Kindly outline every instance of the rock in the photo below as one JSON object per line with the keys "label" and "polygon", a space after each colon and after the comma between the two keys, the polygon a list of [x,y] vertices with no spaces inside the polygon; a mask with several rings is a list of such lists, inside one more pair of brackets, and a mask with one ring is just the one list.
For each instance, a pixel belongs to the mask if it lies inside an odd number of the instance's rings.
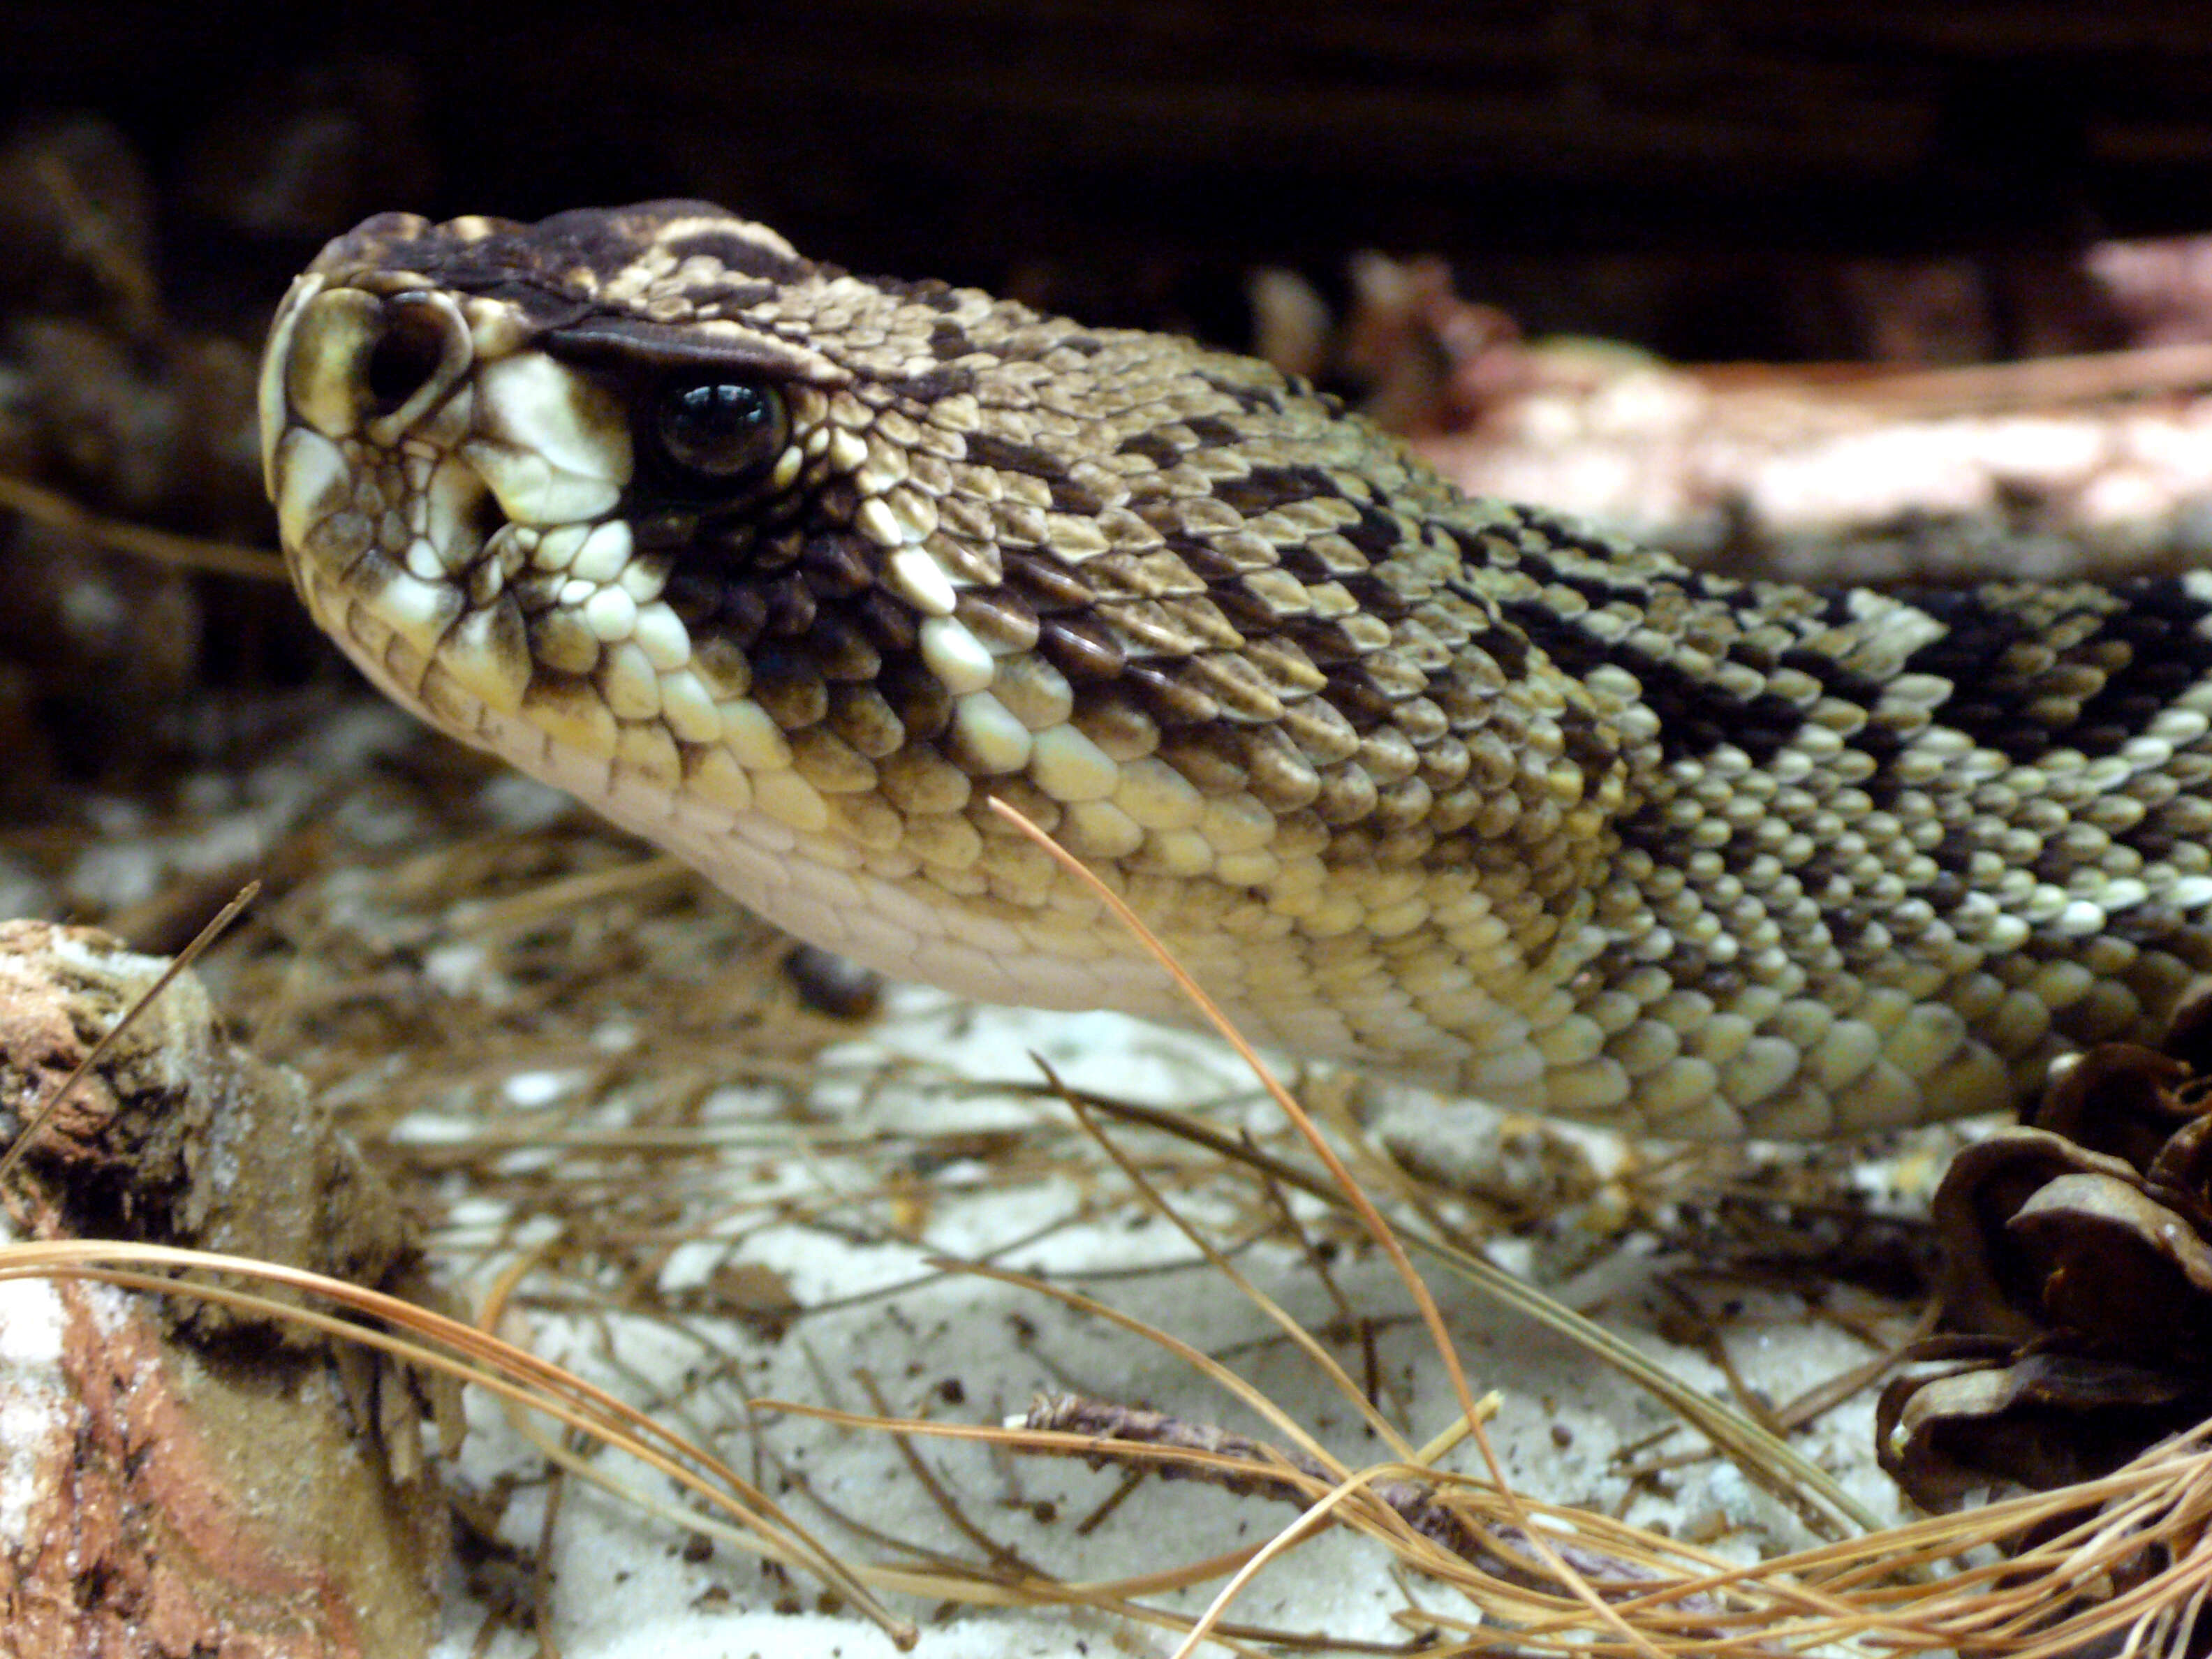
{"label": "rock", "polygon": [[[27,1279],[0,1284],[0,1622],[14,1652],[120,1659],[405,1658],[428,1650],[447,1546],[445,1508],[416,1437],[422,1411],[405,1376],[300,1325],[74,1279]],[[6,1194],[13,1239],[117,1238],[222,1250],[316,1270],[422,1299],[428,1279],[392,1194],[309,1098],[301,1080],[228,1042],[201,984],[185,973],[142,1012],[38,1133]],[[151,985],[165,965],[90,929],[0,923],[0,1103],[18,1133],[97,1041]]]}

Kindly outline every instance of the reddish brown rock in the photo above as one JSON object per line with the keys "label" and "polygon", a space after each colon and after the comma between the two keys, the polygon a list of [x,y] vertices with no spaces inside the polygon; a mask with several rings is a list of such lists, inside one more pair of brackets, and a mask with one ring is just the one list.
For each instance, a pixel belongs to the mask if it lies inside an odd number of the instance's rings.
{"label": "reddish brown rock", "polygon": [[[21,1280],[0,1287],[0,1651],[75,1658],[402,1659],[428,1648],[446,1541],[443,1507],[413,1437],[418,1414],[407,1382],[300,1328],[82,1281]],[[390,1196],[289,1074],[224,1042],[204,989],[185,975],[140,1015],[33,1140],[7,1198],[15,1239],[105,1236],[219,1249],[343,1275],[404,1292],[421,1288],[422,1272]],[[164,966],[89,930],[0,924],[0,1105],[20,1127]]]}

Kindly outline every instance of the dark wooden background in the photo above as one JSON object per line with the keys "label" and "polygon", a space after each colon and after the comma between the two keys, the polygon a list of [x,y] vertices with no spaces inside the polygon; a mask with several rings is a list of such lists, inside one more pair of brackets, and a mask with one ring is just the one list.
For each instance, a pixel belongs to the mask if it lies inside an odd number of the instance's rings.
{"label": "dark wooden background", "polygon": [[[1177,320],[1233,332],[1236,276],[1254,262],[1287,262],[1327,278],[1350,248],[1439,252],[1531,325],[1625,331],[1688,355],[1801,355],[1803,321],[1771,317],[1778,270],[1832,258],[1957,252],[1999,262],[2116,235],[2202,228],[2212,200],[2212,6],[2127,1],[1891,4],[1854,0],[1529,3],[1196,4],[1169,0],[817,0],[769,5],[483,6],[416,0],[263,9],[23,0],[8,9],[0,94],[21,115],[96,108],[122,125],[159,173],[166,243],[185,270],[262,276],[341,219],[388,205],[529,216],[592,201],[706,194],[779,225],[807,251],[853,265],[1026,288],[1103,320]],[[1646,288],[1655,270],[1704,296],[1653,313]],[[262,200],[264,223],[240,223],[240,191]]]}

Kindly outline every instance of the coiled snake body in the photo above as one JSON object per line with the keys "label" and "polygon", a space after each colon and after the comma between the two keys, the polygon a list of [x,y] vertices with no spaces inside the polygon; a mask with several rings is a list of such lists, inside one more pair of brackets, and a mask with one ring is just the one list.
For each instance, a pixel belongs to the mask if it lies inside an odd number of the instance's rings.
{"label": "coiled snake body", "polygon": [[1088,892],[987,809],[1000,796],[1049,830],[1133,902],[1250,1034],[1522,1106],[1674,1135],[1827,1135],[2009,1104],[2068,1049],[2152,1030],[2212,955],[2212,577],[2148,580],[2113,588],[2000,585],[1914,597],[1725,581],[1538,510],[1462,497],[1392,439],[1266,365],[1148,333],[1088,329],[967,289],[857,277],[801,258],[772,232],[702,204],[665,203],[516,223],[380,216],[331,245],[295,286],[274,324],[261,386],[267,478],[296,584],[318,619],[390,696],[676,852],[784,928],[877,967],[999,1000],[1179,1016],[1176,994]]}

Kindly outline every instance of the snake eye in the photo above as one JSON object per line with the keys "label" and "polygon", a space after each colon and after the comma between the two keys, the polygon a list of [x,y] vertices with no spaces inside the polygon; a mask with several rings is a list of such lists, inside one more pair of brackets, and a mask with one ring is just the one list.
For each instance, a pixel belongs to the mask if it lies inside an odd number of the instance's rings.
{"label": "snake eye", "polygon": [[661,453],[672,467],[698,482],[721,487],[747,482],[774,463],[788,438],[788,419],[782,398],[773,386],[745,380],[714,380],[672,386],[660,393],[654,413],[654,434]]}

